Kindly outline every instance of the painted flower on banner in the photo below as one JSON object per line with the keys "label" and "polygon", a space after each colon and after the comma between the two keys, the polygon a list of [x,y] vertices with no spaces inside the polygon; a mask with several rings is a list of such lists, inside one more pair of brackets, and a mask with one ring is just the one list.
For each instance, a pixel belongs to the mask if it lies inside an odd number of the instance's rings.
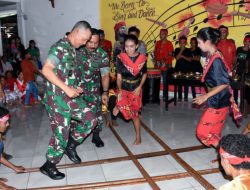
{"label": "painted flower on banner", "polygon": [[208,23],[212,26],[214,27],[218,27],[226,22],[230,23],[231,22],[233,18],[231,14],[227,13],[222,15],[209,14],[208,19],[209,17],[209,19]]}
{"label": "painted flower on banner", "polygon": [[227,4],[231,3],[231,0],[205,0],[207,1],[203,1],[205,2],[200,5],[203,6],[205,8],[208,13],[215,14],[223,14],[227,12]]}
{"label": "painted flower on banner", "polygon": [[250,0],[246,0],[243,2],[245,2],[244,6],[246,11],[250,11]]}
{"label": "painted flower on banner", "polygon": [[186,13],[181,15],[180,14],[179,19],[180,23],[178,24],[178,28],[182,28],[185,27],[185,22],[186,22],[192,18],[193,17],[193,13]]}
{"label": "painted flower on banner", "polygon": [[231,22],[233,18],[231,14],[227,13],[228,9],[227,4],[231,3],[231,0],[208,0],[201,4],[201,5],[207,12],[207,18],[203,20],[207,22],[212,26],[214,27],[218,27],[226,22]]}

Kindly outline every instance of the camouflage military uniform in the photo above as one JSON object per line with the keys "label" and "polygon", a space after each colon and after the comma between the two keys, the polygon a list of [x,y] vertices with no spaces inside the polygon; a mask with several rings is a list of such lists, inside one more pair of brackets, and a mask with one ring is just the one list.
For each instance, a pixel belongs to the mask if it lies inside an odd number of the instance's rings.
{"label": "camouflage military uniform", "polygon": [[[67,96],[61,89],[48,81],[47,84],[47,90],[44,97],[43,101],[50,120],[53,133],[51,138],[46,156],[48,161],[57,164],[60,160],[64,153],[68,141],[69,135],[76,141],[80,144],[83,140],[85,136],[86,137],[97,124],[97,119],[95,119],[93,111],[89,108],[85,102],[80,97],[72,99]],[[67,39],[60,40],[51,47],[49,51],[48,58],[55,65],[54,71],[57,76],[67,85],[75,88],[79,87],[79,76],[80,72],[78,72],[76,60],[76,52],[74,48]]]}
{"label": "camouflage military uniform", "polygon": [[89,51],[87,48],[83,47],[84,48],[80,48],[77,52],[77,61],[79,65],[79,70],[81,73],[81,78],[80,87],[83,88],[83,92],[82,97],[83,99],[87,104],[95,114],[95,118],[98,120],[97,129],[101,130],[102,122],[103,124],[102,111],[101,88],[101,76],[108,75],[109,73],[109,61],[108,54],[100,47],[99,47],[94,51]]}

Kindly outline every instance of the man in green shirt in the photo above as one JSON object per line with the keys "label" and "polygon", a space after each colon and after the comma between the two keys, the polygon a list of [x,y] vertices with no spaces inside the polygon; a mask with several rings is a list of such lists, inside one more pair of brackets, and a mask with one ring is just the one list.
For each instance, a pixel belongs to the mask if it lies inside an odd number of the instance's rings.
{"label": "man in green shirt", "polygon": [[[92,29],[92,35],[91,39],[87,42],[85,47],[81,47],[77,52],[77,61],[79,65],[79,71],[81,74],[81,79],[80,86],[83,90],[82,98],[95,114],[93,119],[97,119],[98,123],[96,127],[93,131],[93,135],[92,142],[98,147],[103,147],[104,144],[99,135],[103,123],[102,112],[102,103],[107,106],[108,102],[109,78],[109,57],[106,51],[103,50],[99,45],[100,38],[98,29]],[[102,87],[103,91],[101,94],[101,88]]]}
{"label": "man in green shirt", "polygon": [[91,27],[89,23],[85,21],[79,21],[75,25],[70,33],[67,37],[60,40],[51,46],[46,60],[42,69],[42,73],[47,79],[47,89],[43,101],[51,123],[51,127],[53,134],[50,140],[46,157],[47,161],[45,163],[40,169],[41,172],[46,175],[55,180],[61,179],[65,177],[65,175],[57,170],[56,164],[59,163],[64,153],[75,163],[80,163],[81,161],[76,151],[76,146],[80,144],[86,136],[97,124],[97,120],[92,119],[93,112],[83,102],[82,98],[79,97],[83,92],[83,88],[80,88],[79,74],[76,59],[76,49],[85,44],[91,38]]}

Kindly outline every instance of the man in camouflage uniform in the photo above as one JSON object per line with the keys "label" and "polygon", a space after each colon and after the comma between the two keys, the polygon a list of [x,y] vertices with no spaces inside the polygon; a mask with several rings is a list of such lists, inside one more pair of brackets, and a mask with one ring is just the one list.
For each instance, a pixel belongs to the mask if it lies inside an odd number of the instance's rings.
{"label": "man in camouflage uniform", "polygon": [[[103,147],[104,144],[99,135],[103,123],[102,112],[102,103],[107,105],[108,101],[109,76],[109,57],[107,53],[99,45],[99,39],[100,41],[99,32],[97,29],[92,29],[92,35],[91,39],[87,42],[85,47],[81,47],[77,52],[77,61],[79,65],[79,71],[81,71],[81,83],[80,87],[84,90],[83,91],[82,97],[85,103],[86,102],[88,107],[90,107],[95,114],[95,118],[97,118],[98,122],[97,127],[93,131],[93,135],[92,142],[98,147]],[[101,83],[102,85],[103,92],[101,96]]]}
{"label": "man in camouflage uniform", "polygon": [[48,79],[47,84],[47,89],[43,101],[50,120],[53,134],[50,140],[48,150],[46,156],[47,161],[45,163],[40,169],[41,172],[53,179],[61,179],[65,177],[65,175],[57,170],[56,164],[60,162],[61,158],[65,152],[74,163],[80,163],[81,161],[77,154],[75,149],[91,131],[97,124],[97,120],[93,119],[94,114],[90,108],[89,109],[80,96],[83,91],[79,86],[79,74],[76,61],[76,52],[75,48],[78,48],[89,40],[91,36],[91,27],[87,21],[79,21],[73,28],[69,35],[65,38],[61,39],[52,46],[49,51],[48,57],[44,64],[42,71],[43,75]]}

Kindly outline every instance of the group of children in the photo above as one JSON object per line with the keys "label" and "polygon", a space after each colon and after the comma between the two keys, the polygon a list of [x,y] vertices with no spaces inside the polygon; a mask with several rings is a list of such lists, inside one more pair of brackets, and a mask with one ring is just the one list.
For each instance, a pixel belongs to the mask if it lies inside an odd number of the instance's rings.
{"label": "group of children", "polygon": [[27,107],[34,103],[37,103],[39,99],[38,92],[38,90],[34,82],[35,82],[35,74],[39,72],[37,68],[32,61],[32,59],[30,53],[26,50],[25,49],[23,58],[21,64],[21,71],[17,72],[17,78],[15,78],[12,70],[10,70],[6,71],[5,76],[0,76],[0,103],[2,106],[6,103],[8,104],[12,104],[16,102],[20,102],[24,103],[24,106]]}
{"label": "group of children", "polygon": [[[23,103],[25,107],[29,107],[30,105],[39,101],[38,90],[35,84],[35,74],[39,72],[35,61],[39,59],[34,60],[34,56],[39,56],[39,54],[34,46],[34,41],[31,41],[30,46],[26,51],[23,46],[20,42],[20,38],[11,40],[9,56],[3,55],[1,59],[0,68],[1,72],[0,81],[0,163],[12,169],[17,173],[21,173],[25,172],[25,168],[21,166],[17,166],[13,164],[9,161],[5,155],[4,150],[4,145],[5,135],[8,128],[10,124],[10,116],[9,111],[5,108],[5,104]],[[9,187],[6,183],[8,180],[5,178],[0,178],[0,189],[11,190],[16,189],[13,187]],[[21,61],[20,68],[18,67],[16,59]],[[15,60],[12,65],[6,60]]]}

